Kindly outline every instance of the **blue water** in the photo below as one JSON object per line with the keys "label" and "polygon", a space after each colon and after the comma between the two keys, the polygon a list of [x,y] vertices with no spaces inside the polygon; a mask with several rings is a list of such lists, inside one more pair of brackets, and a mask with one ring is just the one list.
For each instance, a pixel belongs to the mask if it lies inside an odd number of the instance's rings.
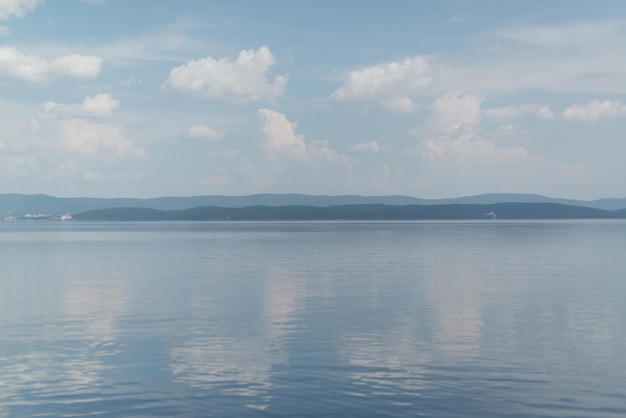
{"label": "blue water", "polygon": [[126,223],[28,222],[0,223],[0,417],[62,417],[91,415],[109,417],[267,417],[407,417],[624,417],[626,408],[626,221],[507,222],[498,220],[478,222],[252,223]]}

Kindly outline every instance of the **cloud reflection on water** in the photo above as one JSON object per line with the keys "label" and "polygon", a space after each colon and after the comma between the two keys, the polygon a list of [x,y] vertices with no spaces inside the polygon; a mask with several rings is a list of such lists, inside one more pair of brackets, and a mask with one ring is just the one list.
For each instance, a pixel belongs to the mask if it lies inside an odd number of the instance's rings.
{"label": "cloud reflection on water", "polygon": [[436,332],[434,343],[437,349],[448,355],[459,354],[463,356],[475,355],[479,353],[483,329],[482,308],[480,288],[476,286],[476,280],[465,272],[448,270],[432,274],[425,283],[423,288],[428,305],[432,311],[436,324],[434,328]]}
{"label": "cloud reflection on water", "polygon": [[[488,356],[490,340],[495,339],[504,344],[515,331],[517,306],[513,301],[524,297],[526,287],[523,279],[508,288],[495,285],[500,278],[501,271],[490,271],[488,266],[471,267],[461,259],[443,263],[440,258],[431,260],[426,255],[419,261],[423,264],[421,270],[404,273],[414,275],[408,280],[401,278],[406,287],[404,293],[413,295],[403,310],[392,310],[393,314],[378,332],[355,332],[343,334],[340,345],[340,356],[352,366],[350,374],[354,387],[353,396],[373,396],[382,395],[391,400],[408,396],[415,399],[422,397],[425,392],[435,390],[441,382],[436,383],[432,378],[433,374],[448,373],[441,370],[433,371],[442,365],[465,367]],[[377,309],[390,309],[393,305],[386,301]]]}
{"label": "cloud reflection on water", "polygon": [[129,296],[126,289],[118,288],[102,288],[93,284],[70,280],[68,284],[69,288],[63,300],[63,313],[69,319],[69,323],[74,325],[64,331],[64,338],[86,340],[90,346],[103,346],[112,345],[119,333],[117,322],[118,318],[126,312]]}
{"label": "cloud reflection on water", "polygon": [[[216,390],[222,395],[250,398],[245,404],[248,408],[264,410],[269,406],[273,397],[271,393],[274,386],[274,372],[277,367],[286,366],[289,360],[284,344],[289,334],[296,325],[293,320],[301,306],[300,302],[303,294],[303,279],[295,272],[284,268],[270,267],[267,272],[263,292],[264,297],[260,312],[256,312],[260,317],[257,327],[241,331],[233,330],[234,335],[206,335],[207,331],[197,330],[198,336],[177,344],[170,349],[171,371],[177,381],[182,382],[192,387],[208,390]],[[196,316],[200,323],[213,322],[216,314],[215,299],[202,299],[196,298],[193,302]],[[246,303],[240,299],[238,303]]]}
{"label": "cloud reflection on water", "polygon": [[[163,234],[127,234],[131,239],[122,242],[76,243],[50,254],[48,240],[37,246],[38,262],[23,268],[33,254],[9,262],[0,301],[14,301],[0,311],[3,335],[0,353],[0,415],[69,415],[73,411],[114,414],[135,401],[137,415],[199,416],[208,406],[225,415],[240,416],[266,409],[269,414],[293,415],[300,410],[313,413],[321,408],[330,417],[349,410],[372,415],[410,415],[419,409],[438,416],[484,416],[513,413],[525,416],[571,416],[582,403],[592,404],[586,412],[623,411],[623,333],[622,271],[613,267],[597,274],[608,261],[572,263],[582,257],[566,249],[571,240],[546,232],[545,224],[485,223],[364,224],[219,225],[224,231],[210,232],[218,225],[202,225],[198,232],[176,235],[171,232],[198,226],[167,224]],[[518,227],[537,239],[519,237]],[[142,231],[157,227],[141,224]],[[605,256],[614,261],[616,250]],[[562,246],[561,255],[550,252]]]}
{"label": "cloud reflection on water", "polygon": [[99,289],[83,282],[78,278],[67,278],[69,288],[62,303],[62,316],[43,323],[36,322],[19,336],[5,335],[7,339],[16,341],[15,349],[7,352],[0,359],[0,399],[2,404],[10,408],[29,408],[34,399],[48,399],[57,406],[48,405],[42,416],[54,416],[56,408],[60,408],[65,397],[78,397],[86,404],[91,402],[96,403],[103,399],[100,389],[106,382],[103,375],[116,367],[106,362],[106,358],[117,353],[116,349],[111,348],[117,335],[115,320],[125,309],[125,292],[112,289]]}

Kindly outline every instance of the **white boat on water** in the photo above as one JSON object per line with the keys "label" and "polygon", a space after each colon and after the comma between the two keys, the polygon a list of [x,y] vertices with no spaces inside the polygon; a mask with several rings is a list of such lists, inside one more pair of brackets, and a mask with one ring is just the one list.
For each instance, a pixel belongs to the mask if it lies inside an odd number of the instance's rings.
{"label": "white boat on water", "polygon": [[497,215],[492,211],[488,212],[490,213],[483,214],[486,216],[490,216],[492,220],[497,218]]}
{"label": "white boat on water", "polygon": [[69,214],[64,214],[66,215],[62,215],[60,219],[63,221],[70,220],[72,220],[72,216]]}

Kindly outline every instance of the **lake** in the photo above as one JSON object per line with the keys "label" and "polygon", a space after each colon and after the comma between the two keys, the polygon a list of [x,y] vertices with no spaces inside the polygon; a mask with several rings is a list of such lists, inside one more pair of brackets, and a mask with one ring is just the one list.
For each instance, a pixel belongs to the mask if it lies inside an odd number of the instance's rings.
{"label": "lake", "polygon": [[470,222],[404,222],[114,223],[42,221],[0,223],[0,417],[64,417],[93,415],[107,417],[410,417],[624,417],[626,408],[626,221],[484,221]]}

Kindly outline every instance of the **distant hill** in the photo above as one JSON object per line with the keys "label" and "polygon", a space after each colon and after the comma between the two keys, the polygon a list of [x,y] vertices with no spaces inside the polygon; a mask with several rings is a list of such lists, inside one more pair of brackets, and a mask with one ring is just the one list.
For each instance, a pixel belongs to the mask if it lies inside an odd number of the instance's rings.
{"label": "distant hill", "polygon": [[323,207],[347,205],[360,205],[377,204],[397,206],[416,205],[468,204],[525,203],[555,203],[607,210],[626,209],[626,199],[603,199],[592,201],[583,201],[551,198],[532,194],[487,194],[447,199],[423,199],[401,195],[383,196],[369,196],[347,195],[335,196],[292,194],[258,194],[246,196],[218,196],[164,197],[146,199],[128,198],[62,198],[43,195],[0,194],[0,216],[23,216],[27,214],[44,214],[57,215],[67,213],[78,213],[93,210],[125,207],[130,208],[146,208],[164,211],[173,210],[180,210],[205,206],[236,208],[255,206],[304,206]]}
{"label": "distant hill", "polygon": [[113,208],[89,211],[73,215],[76,220],[125,221],[185,220],[190,221],[258,221],[262,220],[275,221],[316,220],[472,220],[491,219],[490,213],[496,213],[498,219],[599,219],[626,218],[626,211],[610,211],[592,208],[551,203],[498,203],[485,205],[468,204],[432,205],[409,205],[395,206],[378,204],[356,205],[341,205],[325,207],[295,205],[291,206],[251,206],[239,208],[230,208],[211,206],[203,206],[183,210],[163,211],[146,208]]}
{"label": "distant hill", "polygon": [[484,194],[480,195],[439,200],[435,201],[438,204],[449,204],[453,203],[464,204],[488,204],[509,202],[518,203],[558,203],[566,205],[588,207],[607,210],[613,210],[626,208],[626,198],[616,199],[618,198],[608,198],[591,201],[574,200],[570,199],[552,198],[534,194],[512,194],[495,193],[491,194]]}

